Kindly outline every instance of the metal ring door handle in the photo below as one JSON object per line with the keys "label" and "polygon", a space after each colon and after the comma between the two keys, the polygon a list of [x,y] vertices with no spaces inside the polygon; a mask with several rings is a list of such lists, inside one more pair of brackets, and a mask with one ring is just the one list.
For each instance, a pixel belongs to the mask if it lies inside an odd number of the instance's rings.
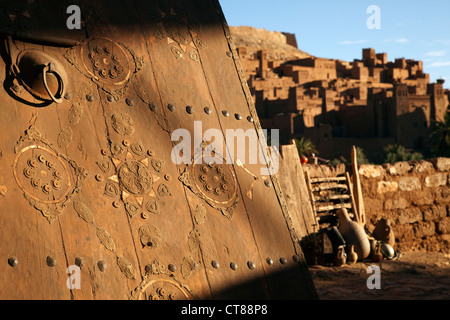
{"label": "metal ring door handle", "polygon": [[[48,94],[52,100],[56,103],[62,103],[63,99],[62,94],[64,91],[64,81],[62,77],[55,69],[53,64],[49,63],[48,65],[44,66],[43,71],[43,80],[44,86]],[[56,93],[57,97],[53,94],[48,86],[47,81],[47,73],[51,73],[55,75],[58,81],[59,87],[59,92]]]}
{"label": "metal ring door handle", "polygon": [[57,59],[41,51],[30,49],[21,52],[17,58],[17,63],[10,68],[12,70],[22,86],[36,99],[43,101],[49,101],[61,104],[68,84],[68,78],[63,66]]}

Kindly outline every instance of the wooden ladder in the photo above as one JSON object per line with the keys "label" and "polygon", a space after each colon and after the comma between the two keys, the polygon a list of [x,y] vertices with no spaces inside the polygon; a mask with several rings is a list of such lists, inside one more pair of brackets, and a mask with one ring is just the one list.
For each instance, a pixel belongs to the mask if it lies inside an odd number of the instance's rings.
{"label": "wooden ladder", "polygon": [[357,207],[355,203],[355,199],[353,193],[353,188],[349,173],[346,172],[345,176],[328,177],[320,178],[311,178],[308,172],[305,172],[305,176],[308,188],[310,200],[314,211],[320,226],[327,224],[334,224],[337,219],[336,212],[338,209],[345,208],[348,210],[349,215],[352,220],[356,220],[357,214]]}

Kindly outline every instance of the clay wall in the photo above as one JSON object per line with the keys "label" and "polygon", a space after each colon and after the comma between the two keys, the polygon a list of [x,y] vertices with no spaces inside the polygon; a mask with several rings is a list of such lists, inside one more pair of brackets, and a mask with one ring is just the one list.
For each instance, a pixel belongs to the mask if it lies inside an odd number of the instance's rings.
{"label": "clay wall", "polygon": [[409,77],[409,72],[407,69],[395,68],[392,68],[388,69],[388,78],[389,82],[392,82],[397,81],[401,82],[405,80]]}
{"label": "clay wall", "polygon": [[444,93],[443,85],[440,83],[434,84],[429,85],[429,91],[432,95],[431,112],[430,118],[435,121],[439,121],[443,122],[444,120],[446,111],[450,104],[448,97]]}
{"label": "clay wall", "polygon": [[395,59],[394,63],[394,67],[396,68],[405,69],[407,66],[407,62],[405,58],[398,58],[400,59]]}
{"label": "clay wall", "polygon": [[282,34],[286,37],[286,43],[296,48],[298,48],[298,43],[296,37],[296,35],[292,33],[283,32]]}
{"label": "clay wall", "polygon": [[362,55],[364,60],[368,59],[372,59],[376,57],[376,53],[374,49],[372,48],[364,48],[362,51]]}
{"label": "clay wall", "polygon": [[408,86],[408,92],[413,95],[427,95],[427,91],[428,81],[426,78],[416,78],[418,79],[409,80],[405,80],[405,84],[409,85]]}
{"label": "clay wall", "polygon": [[[348,101],[353,102],[356,100],[363,100],[367,100],[368,96],[368,87],[366,86],[358,86],[360,87],[355,87],[344,90],[340,92],[340,95],[345,97],[345,101]],[[364,104],[368,104],[366,103],[368,102],[364,101]]]}
{"label": "clay wall", "polygon": [[356,105],[350,105],[343,107],[341,106],[339,109],[339,114],[337,118],[340,124],[346,126],[347,137],[353,137],[360,138],[369,137],[373,136],[374,126],[373,116],[373,109],[364,104]]}
{"label": "clay wall", "polygon": [[[321,80],[330,80],[337,79],[336,62],[335,60],[332,60],[320,58],[307,58],[303,59],[300,59],[296,61],[291,61],[290,63],[292,67],[290,69],[293,71],[302,71],[307,70],[309,74],[309,79],[305,80],[301,79],[300,82],[305,83],[312,81]],[[290,70],[285,70],[288,72]]]}
{"label": "clay wall", "polygon": [[380,54],[376,54],[376,56],[378,60],[378,64],[384,65],[388,62],[388,58],[387,53],[378,53]]}
{"label": "clay wall", "polygon": [[367,82],[369,78],[369,69],[366,67],[355,66],[352,70],[352,77],[353,79],[357,79],[363,82]]}
{"label": "clay wall", "polygon": [[352,76],[352,63],[347,61],[337,60],[336,61],[336,67],[338,78],[348,78]]}
{"label": "clay wall", "polygon": [[282,142],[288,141],[291,136],[295,134],[295,127],[297,127],[295,122],[299,121],[299,116],[296,114],[278,114],[268,119],[260,119],[261,126],[266,129],[279,129],[279,137]]}
{"label": "clay wall", "polygon": [[[390,219],[396,239],[396,248],[403,252],[419,251],[440,252],[450,253],[450,158],[439,158],[438,159],[406,162],[401,162],[393,164],[377,165],[360,165],[358,170],[361,180],[367,224],[366,228],[369,236],[380,218]],[[334,166],[305,164],[303,170],[309,172],[311,177],[319,177],[341,175],[347,170],[351,173],[351,168],[346,168],[341,165]]]}
{"label": "clay wall", "polygon": [[369,80],[376,83],[380,83],[382,80],[383,68],[379,68],[376,67],[369,69]]}

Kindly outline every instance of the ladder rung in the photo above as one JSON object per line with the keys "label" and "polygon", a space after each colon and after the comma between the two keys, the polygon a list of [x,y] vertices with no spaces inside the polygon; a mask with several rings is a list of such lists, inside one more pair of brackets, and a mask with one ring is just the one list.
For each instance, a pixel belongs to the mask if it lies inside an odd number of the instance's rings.
{"label": "ladder rung", "polygon": [[329,185],[320,185],[313,188],[312,187],[312,191],[320,191],[334,189],[343,189],[348,190],[348,186],[344,184],[331,184]]}
{"label": "ladder rung", "polygon": [[350,195],[346,194],[338,194],[334,195],[329,195],[321,197],[319,196],[314,198],[316,202],[322,201],[337,200],[346,199],[350,199]]}
{"label": "ladder rung", "polygon": [[318,207],[316,208],[316,212],[321,212],[330,211],[343,208],[347,208],[349,209],[353,207],[351,206],[353,205],[344,203],[342,204],[338,204],[331,206],[326,206]]}
{"label": "ladder rung", "polygon": [[322,178],[314,178],[310,179],[311,183],[331,182],[340,181],[346,181],[346,177],[326,177]]}
{"label": "ladder rung", "polygon": [[[331,217],[337,218],[337,217],[334,213],[326,212],[318,212],[320,213],[316,213],[316,215],[318,218]],[[349,210],[348,214],[351,219],[355,217],[355,215],[350,211]]]}

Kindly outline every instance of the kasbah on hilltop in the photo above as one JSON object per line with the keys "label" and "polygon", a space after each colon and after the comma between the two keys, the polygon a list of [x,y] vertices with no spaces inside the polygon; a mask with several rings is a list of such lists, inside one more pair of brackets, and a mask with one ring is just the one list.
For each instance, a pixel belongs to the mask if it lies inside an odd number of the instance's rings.
{"label": "kasbah on hilltop", "polygon": [[[295,35],[268,31],[249,27],[231,27],[232,32],[240,58],[262,125],[263,129],[280,129],[281,144],[288,144],[292,138],[301,137],[309,139],[314,143],[322,158],[331,159],[341,156],[344,150],[350,150],[355,143],[362,148],[367,155],[375,158],[386,145],[397,144],[414,151],[425,152],[427,147],[431,128],[436,121],[443,121],[445,113],[450,111],[450,90],[443,88],[444,80],[439,80],[435,83],[430,83],[430,77],[423,69],[423,62],[399,57],[389,62],[387,53],[378,53],[372,48],[362,49],[362,59],[356,59],[351,62],[311,56],[301,51],[302,54],[289,54],[298,50]],[[277,47],[279,41],[279,48],[288,48],[283,55],[273,49]]]}

